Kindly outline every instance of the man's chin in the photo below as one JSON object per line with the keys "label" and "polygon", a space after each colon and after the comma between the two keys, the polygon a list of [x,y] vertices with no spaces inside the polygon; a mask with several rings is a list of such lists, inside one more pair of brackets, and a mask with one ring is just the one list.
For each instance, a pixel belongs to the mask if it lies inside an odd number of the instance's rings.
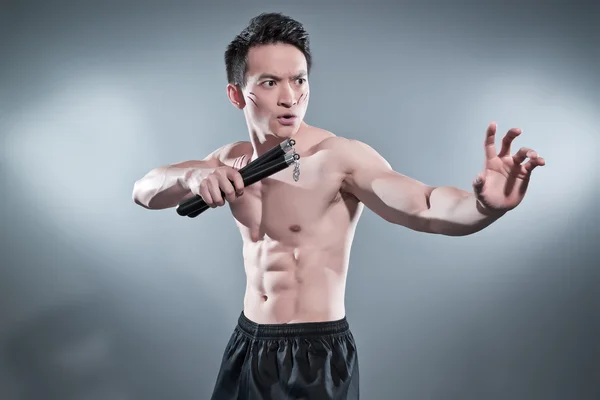
{"label": "man's chin", "polygon": [[277,127],[277,129],[272,130],[272,134],[276,137],[278,138],[285,139],[289,138],[295,135],[299,129],[299,126],[294,125],[292,126],[285,126]]}

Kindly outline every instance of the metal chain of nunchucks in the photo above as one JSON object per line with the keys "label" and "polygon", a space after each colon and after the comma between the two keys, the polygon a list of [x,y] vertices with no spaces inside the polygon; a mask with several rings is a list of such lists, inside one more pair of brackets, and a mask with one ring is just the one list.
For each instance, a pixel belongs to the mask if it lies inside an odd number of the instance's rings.
{"label": "metal chain of nunchucks", "polygon": [[[294,181],[298,182],[300,175],[300,156],[296,152],[294,147],[295,143],[295,139],[287,139],[280,144],[275,146],[256,159],[245,166],[238,171],[243,178],[244,186],[249,186],[286,168],[294,164],[293,174],[292,174]],[[177,213],[181,216],[186,216],[190,218],[195,218],[203,212],[210,208],[202,198],[203,197],[197,195],[189,199],[182,201],[176,208]]]}
{"label": "metal chain of nunchucks", "polygon": [[[299,158],[294,161],[294,165],[293,178],[295,182],[297,182],[299,181],[300,173],[300,163],[299,156],[297,157]],[[296,154],[295,151],[294,149],[294,154]]]}

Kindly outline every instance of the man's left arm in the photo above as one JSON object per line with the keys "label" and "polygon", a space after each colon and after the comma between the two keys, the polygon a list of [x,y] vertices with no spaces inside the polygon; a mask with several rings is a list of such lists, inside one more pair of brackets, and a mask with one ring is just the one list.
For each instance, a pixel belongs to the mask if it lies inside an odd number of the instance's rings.
{"label": "man's left arm", "polygon": [[[495,154],[494,144],[495,124],[491,124],[486,135],[486,167],[473,182],[473,191],[468,191],[449,186],[430,186],[393,170],[388,162],[371,147],[357,140],[345,140],[342,146],[345,169],[345,176],[342,188],[356,197],[375,213],[390,222],[417,231],[453,236],[463,236],[478,232],[491,224],[520,202],[525,193],[531,171],[536,165],[544,165],[544,160],[531,150],[522,148],[514,157],[510,155],[510,142],[520,134],[520,130],[511,130],[504,139],[502,152],[509,155]],[[530,157],[530,161],[524,166],[517,162],[526,156]],[[505,190],[510,182],[512,190]]]}
{"label": "man's left arm", "polygon": [[358,141],[349,140],[346,144],[346,153],[348,168],[343,185],[343,190],[352,194],[376,214],[388,221],[416,231],[454,236],[466,235],[479,231],[494,221],[499,217],[485,214],[481,211],[474,194],[454,187],[447,186],[433,187],[394,171],[385,159],[369,146]]}

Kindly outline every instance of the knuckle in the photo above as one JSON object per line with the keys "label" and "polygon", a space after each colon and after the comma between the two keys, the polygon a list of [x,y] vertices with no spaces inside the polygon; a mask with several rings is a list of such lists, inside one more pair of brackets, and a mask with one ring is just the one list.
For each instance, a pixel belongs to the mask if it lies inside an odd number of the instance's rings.
{"label": "knuckle", "polygon": [[217,180],[217,177],[213,172],[206,177],[204,181],[206,181],[207,184],[211,183]]}

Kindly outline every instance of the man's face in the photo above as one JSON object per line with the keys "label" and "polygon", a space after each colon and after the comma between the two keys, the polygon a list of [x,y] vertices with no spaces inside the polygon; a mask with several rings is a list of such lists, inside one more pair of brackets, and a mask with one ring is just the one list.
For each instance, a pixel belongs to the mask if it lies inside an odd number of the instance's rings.
{"label": "man's face", "polygon": [[244,110],[250,125],[259,131],[282,138],[286,138],[295,134],[304,118],[308,104],[309,86],[307,78],[307,63],[304,54],[294,46],[285,44],[273,44],[271,45],[263,45],[251,48],[248,55],[248,67],[246,77],[247,84],[243,91],[245,106]]}

